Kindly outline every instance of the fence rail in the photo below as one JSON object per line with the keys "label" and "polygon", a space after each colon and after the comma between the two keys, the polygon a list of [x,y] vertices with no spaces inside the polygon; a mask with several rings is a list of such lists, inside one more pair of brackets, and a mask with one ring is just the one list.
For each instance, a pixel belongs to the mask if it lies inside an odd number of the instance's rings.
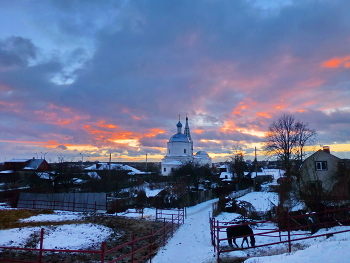
{"label": "fence rail", "polygon": [[[329,229],[328,228],[336,226],[341,226],[345,224],[350,224],[350,208],[344,208],[342,209],[326,210],[322,212],[302,215],[290,216],[288,212],[285,217],[281,217],[273,220],[257,221],[241,224],[244,225],[253,225],[257,226],[260,224],[269,223],[273,223],[276,225],[276,229],[266,229],[252,228],[255,231],[254,236],[267,236],[279,238],[279,241],[257,245],[253,248],[275,245],[278,244],[287,243],[288,247],[288,252],[291,252],[292,246],[292,242],[294,242],[306,239],[332,235],[346,232],[350,232],[350,229],[332,231],[322,234],[315,235],[318,229],[323,228]],[[222,239],[222,232],[226,232],[226,228],[237,227],[230,222],[223,222],[219,221],[214,218],[210,218],[210,227],[211,241],[217,256],[217,262],[220,263],[220,254],[236,250],[248,249],[249,247],[235,249],[220,245],[220,242],[229,240],[226,236]],[[305,231],[304,233],[295,233],[300,230]],[[240,237],[248,237],[253,235],[246,235]],[[312,235],[308,234],[311,232]]]}
{"label": "fence rail", "polygon": [[128,259],[130,263],[144,262],[147,260],[152,263],[152,258],[158,248],[165,245],[169,237],[171,237],[184,221],[184,209],[168,210],[164,210],[157,209],[158,216],[158,220],[163,221],[163,227],[155,231],[151,230],[149,235],[137,238],[133,235],[130,241],[116,247],[106,250],[106,246],[105,242],[101,242],[101,249],[97,250],[80,250],[58,249],[43,249],[44,239],[44,230],[42,227],[40,234],[39,248],[4,247],[0,247],[0,250],[7,251],[11,251],[11,254],[16,254],[15,251],[28,251],[36,254],[36,257],[30,261],[13,258],[3,258],[1,255],[0,262],[16,262],[37,263],[48,262],[44,260],[47,253],[68,253],[91,254],[99,255],[100,261],[101,263],[125,262],[120,260]]}

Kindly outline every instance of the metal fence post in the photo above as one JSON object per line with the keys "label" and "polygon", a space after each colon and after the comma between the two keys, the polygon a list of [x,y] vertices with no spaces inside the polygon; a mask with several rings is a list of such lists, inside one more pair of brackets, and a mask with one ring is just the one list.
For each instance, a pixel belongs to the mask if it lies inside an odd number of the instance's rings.
{"label": "metal fence post", "polygon": [[42,252],[43,246],[43,242],[44,232],[44,228],[41,228],[40,239],[40,246],[39,255],[38,262],[40,263],[42,262],[42,258],[43,250]]}
{"label": "metal fence post", "polygon": [[164,217],[163,222],[163,246],[165,246],[166,242],[166,222]]}
{"label": "metal fence post", "polygon": [[153,237],[152,239],[153,235],[153,231],[151,228],[150,233],[150,246],[149,251],[150,259],[150,263],[152,263],[152,249],[153,243],[152,245],[153,241]]}
{"label": "metal fence post", "polygon": [[171,223],[172,221],[171,225],[172,223],[171,228],[171,236],[173,236],[174,232],[174,214],[170,215],[172,216]]}
{"label": "metal fence post", "polygon": [[135,240],[134,242],[135,238],[135,235],[132,235],[132,248],[131,259],[131,263],[134,263],[134,253],[135,247],[134,249],[135,243],[134,245]]}
{"label": "metal fence post", "polygon": [[101,245],[101,263],[104,263],[105,259],[105,242],[102,242]]}
{"label": "metal fence post", "polygon": [[288,208],[286,209],[287,215],[287,221],[288,237],[288,250],[290,254],[291,252],[291,240],[290,221],[289,209]]}

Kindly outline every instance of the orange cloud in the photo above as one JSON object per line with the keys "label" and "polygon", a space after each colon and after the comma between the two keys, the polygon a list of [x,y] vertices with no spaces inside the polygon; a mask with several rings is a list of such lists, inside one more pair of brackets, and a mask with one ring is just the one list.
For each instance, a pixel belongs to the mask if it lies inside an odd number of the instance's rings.
{"label": "orange cloud", "polygon": [[193,131],[195,132],[194,133],[198,134],[202,134],[203,132],[203,130],[197,129]]}
{"label": "orange cloud", "polygon": [[67,118],[63,118],[59,117],[57,113],[53,112],[37,111],[33,112],[46,122],[51,124],[62,125],[66,125],[72,122],[74,119]]}
{"label": "orange cloud", "polygon": [[334,57],[329,60],[325,61],[322,63],[322,67],[333,68],[343,67],[348,68],[350,67],[350,56],[346,56],[344,57]]}
{"label": "orange cloud", "polygon": [[248,111],[254,107],[257,103],[253,101],[250,99],[245,99],[245,101],[240,102],[238,106],[233,110],[232,114],[234,115],[238,114],[239,115],[244,114],[248,114]]}
{"label": "orange cloud", "polygon": [[105,124],[105,121],[101,121],[96,125],[99,127],[108,128],[113,129],[111,128],[116,128],[118,127],[112,124]]}
{"label": "orange cloud", "polygon": [[262,117],[268,118],[272,118],[272,114],[265,112],[257,112],[256,115]]}
{"label": "orange cloud", "polygon": [[141,120],[141,118],[134,115],[132,115],[132,118],[137,120]]}
{"label": "orange cloud", "polygon": [[165,131],[160,129],[154,128],[156,129],[151,129],[149,133],[142,135],[145,137],[154,137],[158,134],[166,133],[165,132]]}

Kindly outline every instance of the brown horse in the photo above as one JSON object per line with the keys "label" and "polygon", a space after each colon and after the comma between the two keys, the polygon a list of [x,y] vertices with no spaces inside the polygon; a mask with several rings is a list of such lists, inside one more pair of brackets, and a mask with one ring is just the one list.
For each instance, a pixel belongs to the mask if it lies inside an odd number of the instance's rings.
{"label": "brown horse", "polygon": [[226,230],[228,241],[230,247],[233,247],[232,240],[237,247],[238,249],[239,247],[236,242],[236,238],[244,236],[243,239],[241,246],[243,248],[244,241],[246,241],[246,242],[249,248],[249,246],[248,239],[246,235],[251,235],[250,238],[250,242],[252,247],[256,246],[255,245],[255,238],[253,234],[253,230],[247,225],[238,225],[236,226],[228,227]]}

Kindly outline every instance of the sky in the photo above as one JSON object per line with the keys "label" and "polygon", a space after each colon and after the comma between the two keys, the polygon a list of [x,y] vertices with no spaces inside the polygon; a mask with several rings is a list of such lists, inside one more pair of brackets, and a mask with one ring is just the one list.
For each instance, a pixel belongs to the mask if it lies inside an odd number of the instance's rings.
{"label": "sky", "polygon": [[124,0],[85,1],[71,0],[22,0],[14,1],[0,0],[0,162],[16,158],[44,158],[55,162],[59,157],[69,161],[107,161],[111,155],[112,161],[146,161],[160,161],[166,153],[166,143],[175,132],[179,116],[183,125],[188,115],[195,151],[204,150],[213,158],[213,162],[225,161],[238,147],[242,149],[247,159],[253,159],[255,146],[258,150],[258,159],[265,159],[261,149],[268,126],[285,113],[294,115],[296,119],[306,122],[319,133],[312,152],[325,145],[331,146],[331,153],[341,158],[350,158],[350,17],[348,13],[350,2],[346,0],[237,0],[233,1],[223,0],[142,0],[138,1]]}

